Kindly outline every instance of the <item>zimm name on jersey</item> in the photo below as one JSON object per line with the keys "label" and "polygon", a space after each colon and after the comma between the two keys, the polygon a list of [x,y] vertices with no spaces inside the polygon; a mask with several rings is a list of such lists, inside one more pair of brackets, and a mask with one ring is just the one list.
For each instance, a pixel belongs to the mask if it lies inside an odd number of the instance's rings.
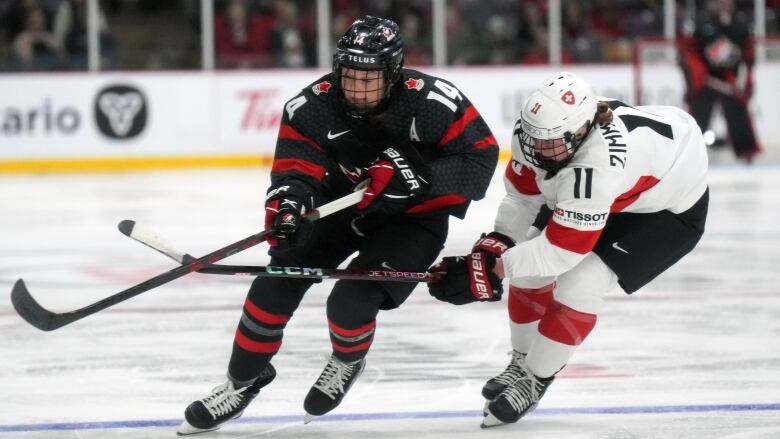
{"label": "zimm name on jersey", "polygon": [[627,145],[620,131],[615,127],[614,123],[609,123],[600,127],[601,135],[606,142],[610,153],[610,164],[612,167],[619,165],[624,168],[625,166],[626,153]]}

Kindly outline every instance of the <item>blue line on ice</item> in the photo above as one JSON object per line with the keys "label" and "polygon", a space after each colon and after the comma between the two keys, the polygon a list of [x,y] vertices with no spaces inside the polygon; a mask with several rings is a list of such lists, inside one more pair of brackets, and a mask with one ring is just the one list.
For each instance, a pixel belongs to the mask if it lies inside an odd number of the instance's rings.
{"label": "blue line on ice", "polygon": [[[657,406],[602,407],[537,409],[532,416],[620,414],[698,413],[705,412],[739,412],[762,411],[780,411],[780,403],[770,403],[768,404],[736,404]],[[65,430],[81,430],[160,427],[178,426],[181,422],[180,418],[166,420],[139,420],[34,424],[0,425],[0,432],[58,431]],[[480,410],[461,411],[406,412],[339,414],[320,417],[316,421],[365,421],[413,419],[479,418],[483,416]],[[232,422],[239,423],[285,423],[302,421],[302,415],[245,417]]]}

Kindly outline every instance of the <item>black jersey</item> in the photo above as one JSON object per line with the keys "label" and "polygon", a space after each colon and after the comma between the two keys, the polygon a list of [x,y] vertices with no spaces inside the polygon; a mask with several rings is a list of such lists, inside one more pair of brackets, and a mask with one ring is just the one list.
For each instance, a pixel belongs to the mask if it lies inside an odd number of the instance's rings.
{"label": "black jersey", "polygon": [[748,20],[742,13],[736,12],[729,23],[722,23],[717,16],[705,14],[697,21],[693,37],[697,54],[706,64],[710,76],[714,76],[725,80],[731,81],[741,63],[752,65],[754,58],[754,46]]}
{"label": "black jersey", "polygon": [[366,170],[386,146],[400,147],[407,155],[423,160],[431,169],[432,183],[430,192],[420,197],[406,210],[406,214],[422,214],[445,211],[462,219],[470,201],[483,198],[497,163],[498,149],[496,140],[477,110],[455,86],[441,79],[410,69],[403,69],[402,78],[392,89],[389,107],[379,115],[371,118],[350,117],[343,109],[334,85],[335,76],[331,73],[321,77],[285,104],[271,175],[272,185],[285,184],[291,179],[308,186],[314,194],[339,196],[351,190],[355,183],[366,178]]}

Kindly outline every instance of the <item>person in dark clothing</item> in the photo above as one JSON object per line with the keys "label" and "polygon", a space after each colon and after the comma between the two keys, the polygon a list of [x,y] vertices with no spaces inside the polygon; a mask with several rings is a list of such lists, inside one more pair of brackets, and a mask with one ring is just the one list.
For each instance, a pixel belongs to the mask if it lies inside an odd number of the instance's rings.
{"label": "person in dark clothing", "polygon": [[[497,163],[498,149],[495,138],[475,107],[455,86],[440,78],[403,68],[404,44],[396,22],[366,15],[353,23],[338,42],[331,72],[313,82],[285,104],[266,201],[266,226],[278,232],[269,241],[272,266],[336,267],[357,251],[348,268],[423,272],[434,262],[447,238],[449,215],[463,218],[471,201],[483,198]],[[280,348],[284,328],[314,280],[257,277],[250,288],[234,340],[227,381],[204,398],[189,405],[178,434],[184,435],[216,429],[240,415],[263,387],[273,380],[276,373],[270,361]],[[307,421],[336,408],[365,367],[366,357],[375,335],[377,311],[398,308],[414,290],[414,284],[403,283],[339,280],[330,291],[326,309],[333,354],[303,402]],[[357,206],[312,223],[300,219],[304,213],[325,202],[347,194],[368,177],[371,183]]]}
{"label": "person in dark clothing", "polygon": [[693,31],[683,35],[679,40],[680,60],[687,85],[686,100],[689,112],[695,119],[703,131],[707,130],[715,103],[720,103],[725,119],[732,147],[737,157],[749,163],[761,149],[755,133],[748,105],[753,90],[752,81],[752,69],[755,55],[754,42],[749,23],[745,15],[736,11],[733,0],[712,0],[709,4],[709,10],[696,21]]}

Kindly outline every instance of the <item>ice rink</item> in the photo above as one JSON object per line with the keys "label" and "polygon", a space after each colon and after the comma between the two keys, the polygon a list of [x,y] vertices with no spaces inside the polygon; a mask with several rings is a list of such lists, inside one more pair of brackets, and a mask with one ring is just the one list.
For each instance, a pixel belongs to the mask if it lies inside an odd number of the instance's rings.
{"label": "ice rink", "polygon": [[[243,418],[201,438],[567,438],[618,439],[651,438],[780,438],[780,165],[711,167],[711,202],[706,234],[696,251],[633,297],[614,290],[593,332],[560,375],[534,413],[516,424],[481,431],[481,384],[506,366],[509,348],[505,302],[457,307],[434,301],[421,286],[401,309],[381,313],[366,371],[339,408],[328,416],[303,426],[302,400],[324,366],[330,350],[324,304],[332,280],[313,287],[287,328],[281,353],[273,361],[280,375],[246,411]],[[130,218],[151,228],[184,251],[201,255],[257,232],[262,228],[263,198],[268,182],[267,170],[256,168],[82,175],[0,176],[0,438],[172,438],[187,404],[223,381],[232,340],[250,278],[192,274],[53,332],[41,332],[21,320],[10,305],[10,291],[17,278],[24,278],[33,296],[49,309],[63,311],[79,308],[174,267],[173,262],[118,233],[116,224]],[[453,220],[445,255],[463,254],[481,232],[489,230],[503,189],[498,172],[487,198],[473,205],[465,221]],[[229,263],[261,264],[268,261],[264,244],[223,261]]]}

